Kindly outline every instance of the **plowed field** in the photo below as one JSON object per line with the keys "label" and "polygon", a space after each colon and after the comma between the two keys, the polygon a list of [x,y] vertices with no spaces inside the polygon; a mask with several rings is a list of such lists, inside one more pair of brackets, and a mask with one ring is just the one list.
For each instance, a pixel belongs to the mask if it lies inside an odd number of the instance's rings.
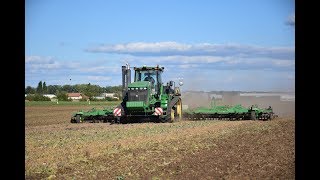
{"label": "plowed field", "polygon": [[25,158],[26,179],[42,179],[46,178],[59,179],[295,179],[295,117],[280,117],[271,121],[220,121],[216,120],[196,121],[184,121],[173,123],[148,123],[113,125],[106,123],[93,123],[71,124],[70,119],[72,112],[82,109],[88,109],[92,107],[64,106],[36,106],[25,108],[26,117],[25,122],[25,141],[26,145]]}

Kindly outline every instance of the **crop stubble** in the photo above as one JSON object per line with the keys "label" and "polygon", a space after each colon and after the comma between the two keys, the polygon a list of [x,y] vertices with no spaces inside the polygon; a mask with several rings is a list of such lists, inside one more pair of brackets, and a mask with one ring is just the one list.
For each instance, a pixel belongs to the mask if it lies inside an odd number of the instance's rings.
{"label": "crop stubble", "polygon": [[[114,179],[119,176],[129,179],[143,178],[150,179],[158,178],[171,179],[210,179],[214,178],[237,179],[252,179],[268,178],[295,179],[295,161],[294,136],[295,122],[294,117],[279,118],[272,121],[184,121],[176,123],[152,123],[113,125],[105,123],[70,124],[71,113],[79,109],[77,106],[59,107],[39,107],[26,107],[25,129],[26,133],[26,179],[39,179],[47,177],[61,179],[98,179]],[[92,107],[81,108],[84,109]]]}

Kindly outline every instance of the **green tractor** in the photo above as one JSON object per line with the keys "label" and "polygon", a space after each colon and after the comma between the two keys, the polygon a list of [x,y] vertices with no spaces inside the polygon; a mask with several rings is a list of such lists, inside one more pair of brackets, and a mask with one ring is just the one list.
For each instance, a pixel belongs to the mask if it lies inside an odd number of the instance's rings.
{"label": "green tractor", "polygon": [[[131,82],[131,72],[130,68],[127,63],[126,66],[122,66],[122,94],[123,99],[121,103],[113,110],[113,114],[117,123],[146,122],[144,121],[163,122],[173,122],[181,120],[182,116],[182,104],[180,88],[175,86],[175,81],[170,81],[164,85],[161,78],[164,71],[164,67],[159,67],[159,64],[155,67],[149,67],[145,66],[141,67],[134,67],[134,82]],[[183,84],[182,79],[179,79],[179,85],[182,86]]]}

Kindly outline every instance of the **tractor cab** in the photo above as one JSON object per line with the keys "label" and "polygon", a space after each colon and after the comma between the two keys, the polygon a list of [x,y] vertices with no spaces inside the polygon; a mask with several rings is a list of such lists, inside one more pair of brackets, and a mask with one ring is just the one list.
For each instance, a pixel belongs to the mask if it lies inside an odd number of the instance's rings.
{"label": "tractor cab", "polygon": [[140,68],[138,68],[134,67],[135,73],[134,78],[134,82],[138,82],[145,81],[149,82],[151,90],[151,94],[160,94],[160,90],[162,82],[161,77],[164,67],[160,68],[159,66],[153,67],[148,67],[144,66]]}

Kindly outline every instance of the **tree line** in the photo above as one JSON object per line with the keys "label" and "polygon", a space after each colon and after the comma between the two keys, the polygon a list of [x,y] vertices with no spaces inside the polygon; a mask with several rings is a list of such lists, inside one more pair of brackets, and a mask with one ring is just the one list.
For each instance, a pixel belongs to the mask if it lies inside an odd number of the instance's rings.
{"label": "tree line", "polygon": [[45,94],[53,94],[57,96],[58,100],[68,100],[67,93],[81,93],[89,97],[90,101],[91,99],[92,101],[94,96],[98,96],[102,93],[115,93],[115,97],[117,97],[121,100],[122,91],[122,87],[121,85],[115,86],[110,86],[102,87],[98,85],[87,84],[65,85],[48,85],[44,82],[40,81],[37,87],[26,86],[25,91],[25,95],[26,93],[29,97],[33,96],[31,97],[42,100],[48,100],[47,98],[42,95]]}

